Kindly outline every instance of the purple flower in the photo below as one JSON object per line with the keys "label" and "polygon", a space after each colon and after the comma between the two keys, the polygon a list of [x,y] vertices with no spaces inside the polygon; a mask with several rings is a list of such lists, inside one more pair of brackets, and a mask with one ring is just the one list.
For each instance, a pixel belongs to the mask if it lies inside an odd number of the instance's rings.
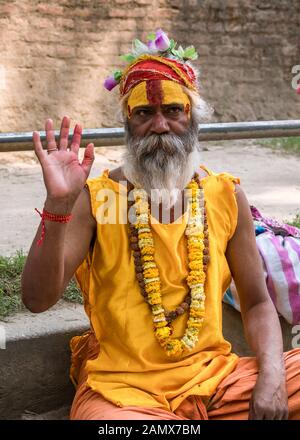
{"label": "purple flower", "polygon": [[151,40],[150,39],[147,43],[148,48],[152,51],[156,51],[157,49],[155,42],[156,41]]}
{"label": "purple flower", "polygon": [[160,29],[156,33],[155,45],[156,47],[159,51],[163,51],[167,50],[170,46],[170,41],[168,37],[165,32]]}
{"label": "purple flower", "polygon": [[297,94],[299,94],[300,96],[300,85],[299,85],[296,90]]}
{"label": "purple flower", "polygon": [[115,79],[114,76],[110,76],[105,79],[104,86],[107,90],[111,91],[118,83]]}

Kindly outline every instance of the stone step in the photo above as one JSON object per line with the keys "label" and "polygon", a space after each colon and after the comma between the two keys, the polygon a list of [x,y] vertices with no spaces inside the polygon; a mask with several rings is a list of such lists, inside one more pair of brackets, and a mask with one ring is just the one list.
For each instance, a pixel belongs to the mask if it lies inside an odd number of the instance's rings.
{"label": "stone step", "polygon": [[24,411],[24,412],[21,416],[21,420],[69,420],[70,406],[63,406],[63,407],[50,411],[40,414],[36,413],[32,411]]}
{"label": "stone step", "polygon": [[1,326],[2,334],[5,338],[5,344],[2,343],[0,351],[0,419],[4,420],[19,419],[27,412],[38,414],[43,414],[56,409],[71,405],[75,390],[69,378],[70,363],[71,355],[69,345],[72,336],[81,334],[89,328],[87,318],[81,305],[61,301],[49,310],[40,314],[33,314],[29,312],[19,313],[8,318]]}

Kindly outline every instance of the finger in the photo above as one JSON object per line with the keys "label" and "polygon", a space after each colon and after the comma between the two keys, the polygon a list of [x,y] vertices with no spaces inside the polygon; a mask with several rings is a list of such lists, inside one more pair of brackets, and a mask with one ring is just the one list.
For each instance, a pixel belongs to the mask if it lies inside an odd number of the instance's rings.
{"label": "finger", "polygon": [[283,409],[279,412],[278,416],[278,420],[288,420],[289,414],[289,410],[287,409]]}
{"label": "finger", "polygon": [[253,401],[252,401],[249,408],[249,414],[248,419],[251,420],[263,420],[264,418],[262,411],[258,408],[257,409],[257,405],[255,405]]}
{"label": "finger", "polygon": [[70,119],[68,116],[64,116],[62,120],[61,126],[60,130],[59,147],[61,150],[67,150],[68,144],[68,140],[70,124]]}
{"label": "finger", "polygon": [[285,409],[283,413],[282,420],[289,420],[289,409]]}
{"label": "finger", "polygon": [[254,411],[253,411],[249,412],[249,414],[248,419],[251,420],[256,420],[258,419]]}
{"label": "finger", "polygon": [[75,126],[73,135],[70,147],[70,150],[74,152],[77,156],[80,146],[81,139],[82,133],[82,127],[78,124],[75,125]]}
{"label": "finger", "polygon": [[47,119],[46,122],[45,126],[47,145],[47,149],[52,149],[57,148],[56,142],[55,139],[55,135],[54,130],[53,123],[52,119]]}
{"label": "finger", "polygon": [[93,143],[89,143],[85,149],[84,153],[84,157],[82,161],[81,165],[87,176],[89,175],[94,159],[94,145]]}
{"label": "finger", "polygon": [[41,142],[39,133],[36,131],[34,131],[33,134],[33,139],[34,149],[40,163],[42,164],[46,156],[46,152],[43,149],[42,143]]}
{"label": "finger", "polygon": [[262,419],[265,420],[276,420],[280,419],[278,409],[276,412],[276,408],[272,407],[273,408],[269,407],[270,408],[264,407],[266,408],[262,408],[261,411]]}
{"label": "finger", "polygon": [[261,419],[266,420],[276,420],[276,413],[274,412],[268,411],[266,410],[263,414],[263,418]]}

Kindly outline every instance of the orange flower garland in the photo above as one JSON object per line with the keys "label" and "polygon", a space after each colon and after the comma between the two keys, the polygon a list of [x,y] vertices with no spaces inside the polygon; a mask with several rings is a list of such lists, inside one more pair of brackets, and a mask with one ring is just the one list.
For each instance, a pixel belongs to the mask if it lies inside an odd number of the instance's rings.
{"label": "orange flower garland", "polygon": [[[186,188],[188,193],[189,218],[185,231],[185,235],[187,239],[189,275],[187,277],[187,283],[190,290],[183,303],[174,311],[167,313],[162,304],[161,283],[158,269],[154,259],[155,250],[153,238],[149,224],[150,209],[148,203],[142,198],[146,196],[143,190],[134,189],[134,194],[137,220],[135,225],[130,224],[130,240],[134,255],[137,278],[143,295],[151,308],[153,319],[155,335],[161,345],[169,356],[180,356],[186,351],[192,350],[198,342],[199,331],[203,324],[205,313],[205,293],[204,288],[208,258],[208,229],[205,210],[204,193],[197,173]],[[170,322],[189,309],[189,315],[185,332],[182,338],[171,338],[173,328]]]}

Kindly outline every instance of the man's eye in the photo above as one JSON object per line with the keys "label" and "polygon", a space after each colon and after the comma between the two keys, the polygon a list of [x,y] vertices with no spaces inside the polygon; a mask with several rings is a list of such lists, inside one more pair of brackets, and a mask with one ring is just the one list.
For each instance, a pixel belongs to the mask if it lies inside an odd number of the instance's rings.
{"label": "man's eye", "polygon": [[140,109],[136,110],[135,114],[138,116],[145,117],[143,116],[148,116],[150,114],[150,110],[148,109]]}
{"label": "man's eye", "polygon": [[182,107],[180,106],[171,106],[173,107],[169,107],[167,110],[168,113],[172,114],[176,114],[181,112],[182,111]]}

